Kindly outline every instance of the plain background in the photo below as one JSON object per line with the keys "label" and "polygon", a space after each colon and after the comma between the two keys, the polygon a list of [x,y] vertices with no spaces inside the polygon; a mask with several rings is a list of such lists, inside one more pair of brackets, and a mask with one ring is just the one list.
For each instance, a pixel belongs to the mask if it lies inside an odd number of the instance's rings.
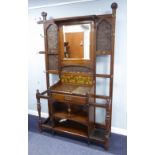
{"label": "plain background", "polygon": [[[0,129],[1,145],[0,154],[5,154],[26,155],[28,151],[28,138],[27,117],[28,109],[27,105],[28,101],[28,32],[28,14],[27,1],[16,0],[12,1],[4,0],[6,1],[1,2],[0,9],[1,22],[0,35],[1,44],[0,69],[1,73],[0,78],[0,122],[1,124]],[[127,26],[128,30],[127,37],[127,100],[128,118],[127,122],[128,134],[128,155],[139,154],[143,155],[150,154],[155,154],[154,145],[155,134],[154,133],[155,129],[154,122],[155,115],[154,108],[155,101],[154,96],[154,90],[155,82],[154,84],[155,75],[154,70],[155,63],[154,58],[155,54],[154,41],[155,32],[154,30],[155,26],[154,19],[154,1],[149,0],[147,1],[142,1],[128,1]]]}

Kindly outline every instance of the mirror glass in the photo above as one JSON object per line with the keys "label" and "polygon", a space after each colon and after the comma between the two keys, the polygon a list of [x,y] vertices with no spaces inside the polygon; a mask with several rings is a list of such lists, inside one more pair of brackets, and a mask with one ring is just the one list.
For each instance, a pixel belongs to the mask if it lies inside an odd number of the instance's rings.
{"label": "mirror glass", "polygon": [[63,32],[64,50],[64,59],[90,59],[90,37],[91,25],[89,24],[79,24],[75,25],[67,25],[63,26]]}

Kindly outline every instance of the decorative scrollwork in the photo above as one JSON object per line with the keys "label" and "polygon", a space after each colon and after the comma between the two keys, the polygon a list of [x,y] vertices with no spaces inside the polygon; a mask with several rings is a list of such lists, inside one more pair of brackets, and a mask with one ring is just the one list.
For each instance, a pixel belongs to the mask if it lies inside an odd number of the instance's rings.
{"label": "decorative scrollwork", "polygon": [[93,83],[93,77],[91,76],[85,76],[79,75],[75,75],[69,74],[71,75],[62,75],[61,78],[61,82],[64,83],[79,84],[88,85],[92,85]]}

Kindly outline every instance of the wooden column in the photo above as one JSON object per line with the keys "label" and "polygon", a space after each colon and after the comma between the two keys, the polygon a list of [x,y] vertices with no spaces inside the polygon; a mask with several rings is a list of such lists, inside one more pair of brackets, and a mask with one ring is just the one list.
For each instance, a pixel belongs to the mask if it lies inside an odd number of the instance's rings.
{"label": "wooden column", "polygon": [[47,72],[49,68],[48,63],[48,49],[47,40],[46,27],[45,20],[46,22],[47,13],[46,12],[42,12],[41,15],[43,18],[43,23],[44,35],[44,39],[45,53],[45,61],[46,75],[46,80],[47,90],[49,87],[49,73]]}
{"label": "wooden column", "polygon": [[118,6],[117,3],[113,3],[111,4],[112,12],[112,50],[110,62],[110,73],[112,77],[111,79],[110,77],[110,91],[109,93],[111,98],[110,107],[110,132],[111,130],[111,125],[112,111],[112,105],[113,91],[113,81],[114,67],[114,52],[115,38],[115,26],[116,14],[116,10]]}

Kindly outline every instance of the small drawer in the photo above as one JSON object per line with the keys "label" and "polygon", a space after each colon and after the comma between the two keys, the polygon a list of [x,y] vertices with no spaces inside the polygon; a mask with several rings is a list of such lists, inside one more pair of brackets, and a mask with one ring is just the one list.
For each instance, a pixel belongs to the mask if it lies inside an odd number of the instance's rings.
{"label": "small drawer", "polygon": [[71,99],[73,103],[86,104],[87,102],[87,98],[85,97],[75,96],[71,96]]}
{"label": "small drawer", "polygon": [[68,102],[74,104],[74,103],[77,104],[86,104],[87,102],[87,98],[85,97],[83,97],[72,95],[56,94],[52,94],[53,99],[60,102]]}
{"label": "small drawer", "polygon": [[52,98],[55,100],[62,102],[64,101],[64,95],[62,94],[52,94]]}

